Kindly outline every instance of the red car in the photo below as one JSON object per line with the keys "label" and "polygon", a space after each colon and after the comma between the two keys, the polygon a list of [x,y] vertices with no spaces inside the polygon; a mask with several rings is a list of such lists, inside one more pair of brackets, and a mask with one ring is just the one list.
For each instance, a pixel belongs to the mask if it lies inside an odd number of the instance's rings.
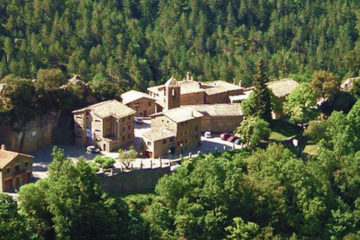
{"label": "red car", "polygon": [[220,137],[222,140],[226,140],[232,136],[234,135],[230,133],[222,133],[220,136]]}

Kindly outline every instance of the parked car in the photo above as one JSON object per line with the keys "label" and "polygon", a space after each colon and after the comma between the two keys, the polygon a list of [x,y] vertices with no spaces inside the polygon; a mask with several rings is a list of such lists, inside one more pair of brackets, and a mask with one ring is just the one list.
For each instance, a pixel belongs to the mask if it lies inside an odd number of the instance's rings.
{"label": "parked car", "polygon": [[222,140],[226,140],[230,137],[234,135],[230,133],[222,133],[220,136],[220,137]]}
{"label": "parked car", "polygon": [[100,153],[100,149],[94,146],[95,145],[91,145],[86,148],[88,154],[96,154]]}
{"label": "parked car", "polygon": [[232,142],[234,142],[239,138],[235,136],[229,136],[231,137],[227,138],[227,141]]}
{"label": "parked car", "polygon": [[136,117],[135,116],[134,121],[135,123],[139,124],[143,124],[144,122],[142,118]]}
{"label": "parked car", "polygon": [[204,133],[204,137],[207,138],[211,138],[212,136],[210,131],[207,131]]}
{"label": "parked car", "polygon": [[241,145],[242,144],[242,140],[239,138],[238,138],[233,142],[237,145]]}

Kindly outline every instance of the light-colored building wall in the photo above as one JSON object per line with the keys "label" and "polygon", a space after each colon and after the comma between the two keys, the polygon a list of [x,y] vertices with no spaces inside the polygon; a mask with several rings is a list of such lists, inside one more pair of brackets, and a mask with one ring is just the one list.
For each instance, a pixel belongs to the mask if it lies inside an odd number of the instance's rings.
{"label": "light-colored building wall", "polygon": [[179,123],[177,123],[176,140],[176,151],[177,153],[181,153],[187,151],[189,151],[199,146],[201,139],[201,118],[196,118],[191,120]]}
{"label": "light-colored building wall", "polygon": [[[156,140],[156,141],[144,138],[144,144],[146,147],[146,153],[148,157],[156,158],[160,158],[161,157],[169,154],[169,150],[173,147],[174,147],[176,152],[176,146],[175,137],[168,137],[160,140]],[[151,153],[150,155],[148,154]]]}
{"label": "light-colored building wall", "polygon": [[112,151],[118,148],[126,146],[130,144],[134,141],[134,128],[133,123],[135,114],[123,117],[118,119],[111,116],[103,119],[93,115],[90,111],[85,112],[74,114],[74,124],[76,139],[76,143],[83,145],[94,144],[98,146],[101,150],[106,151]]}
{"label": "light-colored building wall", "polygon": [[133,109],[137,112],[136,116],[139,117],[147,117],[150,115],[155,113],[155,100],[150,99],[146,98],[142,98],[135,101],[126,104],[127,106]]}

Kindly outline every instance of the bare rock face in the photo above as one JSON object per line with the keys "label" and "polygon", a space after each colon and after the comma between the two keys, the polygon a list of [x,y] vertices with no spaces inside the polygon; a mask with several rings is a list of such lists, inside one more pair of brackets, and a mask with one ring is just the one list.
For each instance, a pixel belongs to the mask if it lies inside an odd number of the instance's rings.
{"label": "bare rock face", "polygon": [[31,121],[27,122],[19,131],[15,131],[11,126],[5,125],[0,125],[0,142],[4,143],[8,146],[9,150],[11,150],[25,153],[29,153],[52,145],[54,140],[53,132],[58,127],[60,114],[59,112],[53,112],[46,115],[41,116],[37,117]]}

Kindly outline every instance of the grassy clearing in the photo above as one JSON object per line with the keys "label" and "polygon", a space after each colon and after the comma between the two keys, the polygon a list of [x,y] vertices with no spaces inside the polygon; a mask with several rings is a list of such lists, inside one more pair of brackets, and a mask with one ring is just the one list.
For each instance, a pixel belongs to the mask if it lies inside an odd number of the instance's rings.
{"label": "grassy clearing", "polygon": [[295,136],[298,134],[299,134],[299,128],[294,125],[282,120],[275,120],[277,121],[273,121],[271,125],[271,131],[269,139],[271,140],[278,141],[283,141]]}

